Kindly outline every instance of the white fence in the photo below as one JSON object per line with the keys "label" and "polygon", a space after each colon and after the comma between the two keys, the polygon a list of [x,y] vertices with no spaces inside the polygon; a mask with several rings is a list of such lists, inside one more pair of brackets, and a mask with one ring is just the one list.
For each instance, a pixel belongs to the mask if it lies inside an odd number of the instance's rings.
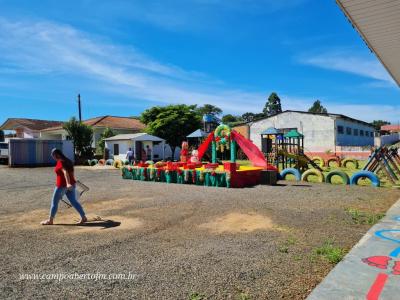
{"label": "white fence", "polygon": [[385,135],[378,137],[375,138],[375,144],[376,146],[380,146],[389,145],[397,142],[400,141],[400,133],[393,133],[389,135]]}

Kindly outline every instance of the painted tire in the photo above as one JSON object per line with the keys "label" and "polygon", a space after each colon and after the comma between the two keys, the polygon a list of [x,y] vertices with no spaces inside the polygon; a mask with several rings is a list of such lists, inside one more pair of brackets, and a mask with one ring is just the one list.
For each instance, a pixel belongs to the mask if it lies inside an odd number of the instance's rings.
{"label": "painted tire", "polygon": [[332,157],[326,160],[326,167],[330,167],[330,163],[332,162],[336,162],[337,163],[337,167],[341,167],[341,161],[339,157]]}
{"label": "painted tire", "polygon": [[360,171],[352,175],[352,176],[350,179],[350,184],[353,185],[357,185],[359,179],[364,177],[368,178],[371,182],[372,186],[377,187],[381,186],[380,185],[380,180],[377,175],[369,171],[363,171]]}
{"label": "painted tire", "polygon": [[322,157],[316,156],[312,158],[312,161],[314,161],[314,163],[318,164],[320,168],[323,168],[325,166],[325,162]]}
{"label": "painted tire", "polygon": [[114,164],[114,160],[113,159],[109,159],[105,162],[105,166],[106,165],[112,166]]}
{"label": "painted tire", "polygon": [[85,161],[85,165],[87,166],[91,166],[91,160],[89,159]]}
{"label": "painted tire", "polygon": [[105,164],[105,160],[104,159],[100,159],[98,162],[99,165],[104,166]]}
{"label": "painted tire", "polygon": [[90,166],[94,166],[98,164],[98,160],[96,159],[92,159],[90,162]]}
{"label": "painted tire", "polygon": [[123,164],[121,160],[115,160],[113,164],[114,167],[116,168],[120,168],[124,165]]}
{"label": "painted tire", "polygon": [[325,182],[328,183],[332,184],[332,180],[333,176],[339,176],[341,177],[344,184],[348,185],[350,183],[350,179],[348,175],[344,172],[336,170],[329,172],[326,177]]}
{"label": "painted tire", "polygon": [[122,161],[123,165],[129,165],[129,161],[128,160],[124,160]]}
{"label": "painted tire", "polygon": [[356,159],[350,158],[346,158],[342,160],[342,166],[346,168],[348,163],[351,162],[353,163],[356,169],[358,169],[359,165],[358,161]]}
{"label": "painted tire", "polygon": [[280,179],[285,180],[286,175],[291,174],[295,176],[297,182],[301,180],[301,175],[300,171],[294,168],[286,168],[288,169],[284,169],[280,174]]}
{"label": "painted tire", "polygon": [[325,180],[324,176],[322,172],[316,169],[309,169],[302,174],[301,179],[303,181],[308,182],[308,178],[310,175],[314,175],[318,177],[318,182],[324,182]]}

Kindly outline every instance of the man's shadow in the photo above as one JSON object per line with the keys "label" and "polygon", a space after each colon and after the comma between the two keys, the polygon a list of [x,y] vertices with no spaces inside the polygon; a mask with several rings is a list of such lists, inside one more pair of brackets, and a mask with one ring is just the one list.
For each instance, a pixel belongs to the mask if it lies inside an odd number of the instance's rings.
{"label": "man's shadow", "polygon": [[99,217],[92,220],[89,219],[86,223],[81,224],[61,223],[54,224],[54,225],[63,226],[71,226],[88,227],[92,227],[96,228],[97,227],[101,229],[105,229],[117,227],[121,225],[121,222],[112,220],[104,220]]}

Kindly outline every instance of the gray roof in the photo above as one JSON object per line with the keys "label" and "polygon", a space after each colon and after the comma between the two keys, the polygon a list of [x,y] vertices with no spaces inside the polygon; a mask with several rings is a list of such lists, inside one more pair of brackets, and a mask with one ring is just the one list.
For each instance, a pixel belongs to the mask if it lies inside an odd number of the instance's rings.
{"label": "gray roof", "polygon": [[145,133],[138,133],[134,134],[119,134],[115,136],[108,138],[105,139],[105,141],[110,141],[125,140],[142,141],[146,141],[161,142],[165,141],[164,139]]}
{"label": "gray roof", "polygon": [[205,137],[207,136],[207,132],[206,134],[203,130],[199,129],[195,131],[188,135],[187,138],[200,138]]}

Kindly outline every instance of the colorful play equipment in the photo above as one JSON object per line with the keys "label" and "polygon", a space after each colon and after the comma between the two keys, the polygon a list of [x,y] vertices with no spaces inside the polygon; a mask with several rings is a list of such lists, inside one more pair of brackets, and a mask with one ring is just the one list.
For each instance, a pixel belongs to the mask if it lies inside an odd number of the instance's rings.
{"label": "colorful play equipment", "polygon": [[374,173],[370,171],[366,171],[365,170],[357,172],[351,176],[350,181],[350,185],[357,185],[359,180],[364,178],[368,178],[371,182],[372,185],[376,187],[379,187],[381,182],[380,181],[379,177]]}
{"label": "colorful play equipment", "polygon": [[[210,133],[203,143],[199,146],[198,150],[193,151],[191,157],[185,161],[175,162],[158,162],[152,165],[141,162],[132,166],[122,167],[122,175],[124,179],[128,179],[170,183],[191,184],[207,186],[239,188],[261,184],[262,172],[268,172],[277,173],[277,169],[267,162],[262,152],[250,141],[225,124],[220,124],[214,131]],[[237,147],[241,148],[253,165],[254,166],[239,166],[236,162]],[[222,152],[229,148],[230,156],[230,161],[220,164],[218,161],[218,151]],[[201,160],[211,146],[211,163],[202,163]]]}
{"label": "colorful play equipment", "polygon": [[289,175],[293,175],[295,177],[296,181],[300,181],[302,177],[301,173],[298,169],[294,168],[286,168],[280,172],[279,176],[281,180],[285,180],[286,176]]}
{"label": "colorful play equipment", "polygon": [[275,128],[271,127],[261,133],[262,148],[267,158],[269,163],[281,169],[294,168],[302,172],[310,168],[310,166],[321,171],[323,169],[304,153],[304,136],[295,129],[292,129],[285,133],[282,131]]}
{"label": "colorful play equipment", "polygon": [[400,157],[398,153],[398,149],[395,147],[387,148],[389,147],[384,147],[386,146],[377,148],[372,152],[370,157],[363,169],[363,171],[369,171],[377,175],[383,175],[387,177],[392,184],[396,184],[399,180],[400,172]]}
{"label": "colorful play equipment", "polygon": [[311,176],[316,176],[318,178],[318,182],[325,182],[325,177],[323,173],[319,170],[315,169],[309,169],[302,174],[301,179],[303,181],[308,182],[308,177]]}
{"label": "colorful play equipment", "polygon": [[350,184],[350,179],[348,175],[344,172],[339,170],[333,170],[326,175],[325,182],[328,183],[332,184],[332,178],[335,176],[339,176],[342,180],[343,184],[347,185]]}
{"label": "colorful play equipment", "polygon": [[341,165],[346,168],[348,167],[349,163],[352,163],[355,169],[358,169],[359,165],[358,160],[357,160],[353,158],[346,158],[341,161]]}

